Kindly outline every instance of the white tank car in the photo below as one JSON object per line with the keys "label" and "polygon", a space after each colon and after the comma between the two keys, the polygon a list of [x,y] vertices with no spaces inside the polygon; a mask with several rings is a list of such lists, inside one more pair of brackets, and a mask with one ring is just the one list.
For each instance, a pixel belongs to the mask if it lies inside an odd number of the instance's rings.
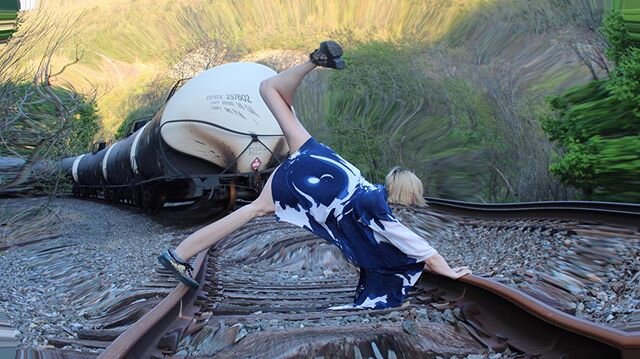
{"label": "white tank car", "polygon": [[278,156],[283,156],[288,150],[277,122],[259,94],[259,85],[261,81],[276,74],[274,70],[256,63],[230,63],[207,70],[190,80],[173,95],[164,108],[161,119],[161,138],[174,150],[200,158],[236,173],[244,173],[262,170],[272,161],[273,151]]}
{"label": "white tank car", "polygon": [[193,213],[204,216],[233,207],[236,199],[252,200],[257,197],[270,172],[289,151],[279,126],[259,94],[259,85],[263,80],[277,74],[271,68],[255,63],[231,63],[207,70],[187,82],[173,94],[164,106],[148,123],[126,138],[98,151],[67,159],[62,164],[74,181],[74,194],[79,196],[102,197],[115,202],[130,203],[155,212],[164,206],[187,208]]}

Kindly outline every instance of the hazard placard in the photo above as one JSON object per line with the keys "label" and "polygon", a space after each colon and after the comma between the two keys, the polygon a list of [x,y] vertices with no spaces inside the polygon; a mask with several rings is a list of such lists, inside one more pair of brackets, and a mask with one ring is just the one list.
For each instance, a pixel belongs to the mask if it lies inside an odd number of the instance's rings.
{"label": "hazard placard", "polygon": [[257,157],[256,157],[251,164],[251,166],[254,171],[258,171],[259,168],[262,163],[262,161]]}

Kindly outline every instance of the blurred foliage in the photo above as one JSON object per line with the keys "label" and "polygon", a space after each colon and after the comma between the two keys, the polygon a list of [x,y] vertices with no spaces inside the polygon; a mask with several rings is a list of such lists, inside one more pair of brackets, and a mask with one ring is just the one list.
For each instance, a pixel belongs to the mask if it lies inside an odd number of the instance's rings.
{"label": "blurred foliage", "polygon": [[632,47],[632,41],[627,31],[621,11],[612,11],[604,18],[603,25],[600,30],[607,39],[609,43],[609,46],[606,51],[608,57],[615,62],[618,63],[622,57],[624,57]]}
{"label": "blurred foliage", "polygon": [[[42,3],[43,7],[70,14],[86,11],[79,25],[78,42],[84,45],[86,55],[82,62],[67,71],[64,77],[80,90],[88,78],[102,90],[99,102],[105,136],[112,136],[126,115],[122,110],[129,95],[141,88],[145,88],[157,75],[166,73],[169,68],[205,43],[219,41],[239,55],[274,49],[301,50],[308,51],[308,47],[330,37],[348,46],[371,40],[402,42],[416,41],[423,45],[444,35],[457,17],[490,0],[453,1],[431,0],[419,1],[353,0],[300,1],[294,0],[273,1],[253,0],[240,1],[228,0],[108,0],[52,0]],[[61,63],[74,56],[73,49],[67,48],[57,54]],[[238,61],[243,59],[239,56],[230,60]]]}
{"label": "blurred foliage", "polygon": [[99,118],[95,102],[82,96],[69,89],[58,87],[51,87],[51,93],[56,97],[56,103],[51,103],[51,97],[43,95],[44,91],[31,83],[3,83],[3,88],[12,87],[11,91],[4,91],[5,96],[1,101],[7,105],[0,112],[0,135],[2,142],[0,149],[0,157],[9,157],[23,159],[25,164],[13,172],[9,171],[0,178],[0,191],[18,192],[24,189],[34,190],[38,193],[51,193],[59,185],[56,164],[61,158],[84,153],[90,150],[95,135],[99,129]]}
{"label": "blurred foliage", "polygon": [[624,24],[628,32],[628,36],[635,41],[640,41],[640,1],[636,0],[611,0],[612,9],[619,10],[622,15],[623,21],[624,19]]}
{"label": "blurred foliage", "polygon": [[96,101],[82,97],[80,101],[81,103],[73,117],[74,121],[72,122],[70,134],[67,136],[65,150],[72,154],[83,153],[86,148],[90,147],[99,129],[99,115],[97,109]]}
{"label": "blurred foliage", "polygon": [[[343,71],[333,71],[328,74],[328,86],[318,85],[322,81],[312,76],[313,85],[303,84],[296,102],[296,108],[301,118],[319,140],[329,145],[360,169],[364,176],[372,181],[382,182],[388,171],[395,165],[402,165],[413,170],[422,178],[429,195],[457,198],[482,198],[486,183],[474,180],[486,167],[477,157],[484,155],[488,143],[497,143],[487,134],[494,129],[492,123],[494,119],[484,95],[471,84],[461,79],[433,79],[413,60],[421,55],[414,48],[393,43],[371,41],[350,49],[345,56],[348,66]],[[324,128],[313,120],[318,117],[325,119]]]}
{"label": "blurred foliage", "polygon": [[[577,2],[554,0],[536,2],[516,0],[512,1],[479,1],[458,14],[448,31],[435,42],[427,44],[407,37],[401,41],[374,39],[350,43],[346,50],[347,68],[341,71],[322,71],[305,79],[296,98],[295,109],[309,131],[359,167],[368,179],[379,182],[393,165],[401,164],[415,171],[423,181],[426,195],[484,202],[531,201],[575,198],[576,189],[563,184],[549,172],[552,146],[537,120],[549,111],[544,104],[544,95],[560,92],[592,77],[586,66],[591,58],[604,57],[604,48],[596,40],[604,2],[587,0]],[[576,63],[574,50],[569,45],[581,45],[585,61]],[[341,33],[350,40],[349,28]],[[593,68],[598,75],[605,70]]]}
{"label": "blurred foliage", "polygon": [[634,202],[640,202],[640,51],[639,44],[630,37],[620,12],[614,9],[606,17],[601,30],[606,35],[611,45],[606,54],[616,62],[617,66],[608,80],[594,81],[585,85],[573,88],[560,96],[550,99],[550,105],[554,111],[553,115],[543,119],[543,126],[552,140],[556,141],[563,147],[563,151],[550,167],[551,172],[557,175],[562,181],[576,186],[584,190],[588,199]]}
{"label": "blurred foliage", "polygon": [[93,138],[99,128],[99,119],[95,102],[87,99],[69,89],[54,87],[53,91],[65,107],[70,110],[68,121],[61,121],[58,108],[51,102],[41,97],[33,84],[27,83],[11,84],[15,87],[14,98],[7,100],[13,105],[5,108],[0,119],[5,125],[2,129],[3,142],[4,146],[0,146],[0,156],[6,156],[17,155],[23,157],[30,156],[35,148],[39,145],[43,152],[37,157],[55,159],[64,155],[76,155],[90,150]]}
{"label": "blurred foliage", "polygon": [[174,84],[172,80],[158,77],[145,86],[139,88],[134,92],[125,100],[124,107],[125,115],[115,134],[115,139],[121,139],[126,137],[131,131],[133,123],[139,120],[150,119],[161,109],[165,102],[165,100]]}
{"label": "blurred foliage", "polygon": [[386,131],[396,123],[411,119],[407,109],[414,108],[419,111],[423,102],[424,84],[410,60],[408,50],[386,42],[370,42],[353,49],[344,56],[349,65],[348,69],[332,75],[330,79],[329,96],[330,107],[327,118],[327,124],[331,131],[328,141],[340,153],[355,163],[368,178],[379,180],[385,176],[390,167],[385,154],[391,132]]}
{"label": "blurred foliage", "polygon": [[5,43],[15,31],[18,25],[19,17],[18,19],[19,1],[0,1],[0,44]]}
{"label": "blurred foliage", "polygon": [[21,12],[18,21],[19,29],[0,49],[0,195],[5,195],[46,194],[46,198],[26,200],[22,198],[17,200],[5,199],[0,206],[0,245],[13,245],[22,242],[54,237],[60,233],[64,222],[51,202],[53,196],[65,186],[70,187],[70,183],[63,180],[64,176],[60,170],[60,158],[86,152],[100,126],[94,91],[79,94],[74,87],[59,77],[83,56],[77,46],[74,58],[62,64],[52,65],[52,59],[69,41],[74,35],[78,18],[74,16],[57,17],[45,12]]}
{"label": "blurred foliage", "polygon": [[151,119],[157,110],[153,107],[148,106],[144,106],[130,112],[126,116],[118,128],[115,135],[115,139],[118,140],[122,139],[128,136],[131,132],[132,127],[135,122],[139,120]]}
{"label": "blurred foliage", "polygon": [[619,100],[627,103],[633,107],[636,116],[640,116],[640,48],[634,46],[625,56],[621,57],[619,62],[608,86],[613,96]]}

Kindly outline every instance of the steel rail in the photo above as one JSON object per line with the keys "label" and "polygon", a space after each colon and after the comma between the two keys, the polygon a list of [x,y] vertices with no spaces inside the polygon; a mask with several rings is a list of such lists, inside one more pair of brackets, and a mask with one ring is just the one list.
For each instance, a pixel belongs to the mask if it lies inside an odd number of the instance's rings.
{"label": "steel rail", "polygon": [[[535,351],[541,341],[547,343],[544,349],[537,349],[540,355],[571,353],[570,357],[584,357],[585,353],[589,353],[595,357],[610,357],[615,356],[625,359],[640,358],[640,331],[626,332],[576,317],[558,310],[523,292],[483,277],[468,275],[457,280],[453,280],[434,274],[422,277],[420,285],[434,288],[441,292],[443,297],[458,304],[470,301],[492,315],[500,318],[488,324],[484,323],[480,329],[486,333],[507,333],[514,320],[519,321],[518,325],[526,325],[531,328],[532,336],[538,336],[539,342],[527,342],[527,338],[517,338],[515,343],[509,344],[530,352]],[[532,322],[527,323],[513,308],[505,308],[509,305],[513,305],[543,321],[548,325]],[[563,343],[569,339],[573,341],[578,340],[582,342],[580,347]],[[570,337],[575,335],[601,343],[602,345],[590,343],[589,341]],[[498,297],[509,303],[500,303],[493,297]],[[505,342],[512,338],[502,338]],[[491,345],[486,341],[484,345]]]}
{"label": "steel rail", "polygon": [[[156,347],[164,334],[182,315],[186,306],[196,298],[197,289],[191,289],[180,282],[176,288],[151,310],[119,336],[97,357],[101,359],[132,358],[148,358]],[[207,252],[203,251],[197,256],[194,262],[194,267],[195,277],[201,284],[206,273]]]}
{"label": "steel rail", "polygon": [[640,228],[640,204],[604,202],[574,201],[561,201],[531,202],[496,204],[483,204],[436,198],[424,197],[428,204],[435,209],[441,209],[449,212],[467,215],[473,215],[481,217],[509,218],[526,217],[590,220],[607,223],[630,226]]}
{"label": "steel rail", "polygon": [[552,208],[569,209],[583,209],[588,210],[603,211],[607,210],[619,212],[626,212],[640,214],[640,204],[616,202],[582,201],[549,201],[527,202],[503,203],[479,203],[431,197],[424,197],[428,202],[435,203],[448,204],[454,206],[460,206],[483,210],[488,210],[492,209],[496,210],[517,209],[548,209]]}
{"label": "steel rail", "polygon": [[[499,350],[501,345],[507,345],[534,353],[548,354],[569,353],[583,355],[587,353],[618,357],[625,359],[640,357],[640,331],[626,332],[572,316],[550,306],[518,290],[486,278],[470,275],[455,281],[436,275],[423,276],[418,286],[439,292],[442,297],[460,305],[468,316],[467,329],[476,333],[476,339]],[[585,218],[607,222],[612,222],[635,226],[640,225],[640,205],[597,202],[548,202],[505,204],[480,204],[431,198],[426,198],[431,207],[448,212],[485,217],[502,218],[517,217],[556,218]],[[99,358],[127,358],[148,357],[169,327],[181,317],[182,309],[201,291],[191,290],[181,284],[159,304],[121,335],[100,354]],[[201,253],[196,259],[197,278],[204,284],[206,253]],[[531,341],[521,328],[513,329],[524,325],[540,328],[541,332],[531,333]],[[485,317],[481,323],[472,316],[480,308],[480,312],[489,313],[492,319]],[[511,330],[511,339],[504,335]],[[523,323],[513,323],[518,319]],[[537,322],[526,316],[536,318]]]}

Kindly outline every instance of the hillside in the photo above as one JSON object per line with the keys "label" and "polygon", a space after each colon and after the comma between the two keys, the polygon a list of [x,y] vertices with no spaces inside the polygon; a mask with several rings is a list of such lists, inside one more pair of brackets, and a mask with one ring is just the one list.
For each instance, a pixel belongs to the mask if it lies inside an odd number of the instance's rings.
{"label": "hillside", "polygon": [[[67,17],[79,16],[76,41],[56,57],[58,65],[71,61],[77,43],[85,52],[80,62],[68,68],[62,78],[80,89],[97,86],[100,93],[98,101],[103,126],[102,137],[111,138],[123,120],[153,111],[174,81],[225,61],[260,61],[280,70],[293,59],[302,58],[322,39],[335,38],[344,45],[351,64],[341,79],[322,71],[303,87],[296,108],[317,137],[331,144],[364,169],[368,176],[379,180],[389,164],[402,163],[416,170],[425,180],[431,194],[485,201],[556,199],[572,197],[571,190],[560,185],[547,172],[553,149],[540,129],[538,118],[545,113],[544,97],[604,74],[598,60],[606,45],[597,31],[607,0],[555,0],[387,1],[383,0],[321,1],[189,1],[149,0],[127,1],[47,0],[43,9]],[[358,124],[348,119],[361,112],[362,101],[376,103]],[[368,133],[359,145],[339,136]],[[405,64],[399,69],[388,64]],[[374,147],[377,151],[362,151]]]}
{"label": "hillside", "polygon": [[[373,39],[396,41],[419,39],[421,43],[437,40],[449,29],[458,15],[486,1],[454,1],[450,2],[328,1],[322,3],[290,1],[172,1],[168,0],[110,1],[50,0],[43,3],[43,8],[66,17],[81,16],[78,26],[77,42],[84,50],[84,57],[80,63],[68,70],[64,77],[80,88],[87,87],[91,83],[99,86],[105,94],[100,101],[106,135],[113,134],[128,108],[123,108],[127,95],[139,91],[157,76],[165,77],[166,71],[190,51],[209,42],[218,41],[234,53],[233,60],[242,59],[242,55],[264,50],[306,50],[328,36],[339,39],[348,46]],[[69,48],[57,61],[62,64],[76,54],[70,43]]]}

